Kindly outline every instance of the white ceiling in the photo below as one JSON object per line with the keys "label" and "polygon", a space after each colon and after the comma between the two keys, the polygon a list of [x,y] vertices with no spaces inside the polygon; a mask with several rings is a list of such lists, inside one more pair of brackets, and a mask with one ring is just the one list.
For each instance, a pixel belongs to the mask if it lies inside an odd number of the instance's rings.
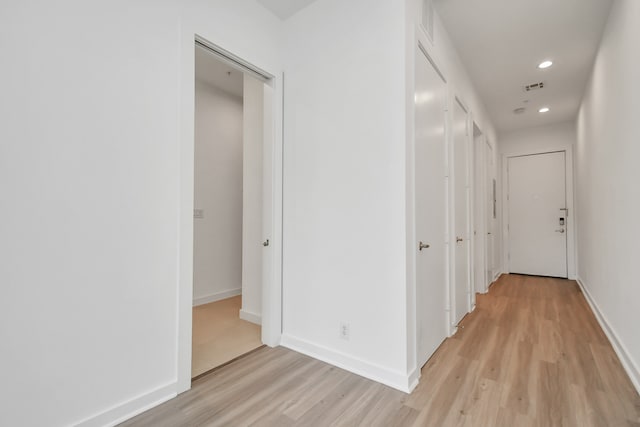
{"label": "white ceiling", "polygon": [[266,8],[272,12],[281,19],[285,20],[307,6],[316,0],[256,0]]}
{"label": "white ceiling", "polygon": [[204,82],[224,91],[240,97],[243,97],[243,73],[237,69],[223,62],[212,53],[201,47],[196,45],[195,52],[195,74],[196,80]]}
{"label": "white ceiling", "polygon": [[[576,117],[584,88],[589,77],[596,52],[612,1],[608,0],[435,0],[435,7],[454,43],[468,72],[498,131],[502,132],[570,120]],[[522,86],[543,80],[545,88],[535,92],[525,93]],[[555,65],[545,70],[538,69],[537,65],[545,59],[551,59]],[[516,116],[512,111],[519,107],[526,107],[525,113]],[[538,113],[538,108],[548,106],[551,110],[544,114]]]}

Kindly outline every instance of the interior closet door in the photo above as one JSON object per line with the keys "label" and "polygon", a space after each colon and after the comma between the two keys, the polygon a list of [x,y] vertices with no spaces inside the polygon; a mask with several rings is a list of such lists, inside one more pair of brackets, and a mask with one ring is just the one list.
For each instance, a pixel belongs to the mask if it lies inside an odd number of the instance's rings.
{"label": "interior closet door", "polygon": [[487,240],[486,241],[486,248],[485,271],[486,271],[485,284],[486,290],[492,282],[494,277],[495,266],[497,258],[495,241],[496,237],[496,207],[495,203],[497,190],[495,186],[494,176],[495,166],[493,150],[488,141],[485,141],[485,182],[486,186],[485,199],[485,212]]}
{"label": "interior closet door", "polygon": [[453,108],[453,148],[454,154],[453,158],[454,186],[454,234],[451,239],[454,246],[454,261],[455,265],[454,276],[454,317],[453,322],[455,326],[470,309],[469,243],[468,228],[469,209],[468,162],[468,112],[456,98]]}
{"label": "interior closet door", "polygon": [[446,84],[424,53],[419,49],[416,56],[415,131],[415,161],[416,277],[418,356],[418,364],[423,365],[447,335],[446,294],[446,270],[447,262],[445,240],[446,220],[445,157],[445,110],[447,93]]}

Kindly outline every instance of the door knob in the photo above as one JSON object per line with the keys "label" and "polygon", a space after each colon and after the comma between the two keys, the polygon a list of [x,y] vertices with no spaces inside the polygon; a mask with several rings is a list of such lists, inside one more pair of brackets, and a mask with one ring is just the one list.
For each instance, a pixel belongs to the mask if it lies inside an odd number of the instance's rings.
{"label": "door knob", "polygon": [[419,243],[419,250],[422,251],[422,250],[430,247],[430,245],[428,244],[424,244],[421,240]]}
{"label": "door knob", "polygon": [[463,240],[464,239],[460,237],[456,237],[456,242],[462,242]]}
{"label": "door knob", "polygon": [[560,230],[555,230],[555,231],[560,233],[564,233],[566,231],[563,229],[558,229]]}
{"label": "door knob", "polygon": [[266,241],[261,244],[265,247],[269,246],[270,243],[269,240],[268,238]]}

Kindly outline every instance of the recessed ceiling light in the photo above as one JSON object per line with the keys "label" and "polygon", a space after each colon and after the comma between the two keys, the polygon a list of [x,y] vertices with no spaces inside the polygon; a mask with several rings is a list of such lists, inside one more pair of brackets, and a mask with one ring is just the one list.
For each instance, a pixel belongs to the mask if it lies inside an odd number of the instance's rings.
{"label": "recessed ceiling light", "polygon": [[546,60],[539,64],[538,67],[540,69],[544,69],[550,67],[553,63],[552,61],[548,60]]}
{"label": "recessed ceiling light", "polygon": [[550,109],[547,107],[543,107],[538,110],[540,114],[541,113],[545,113],[549,111]]}

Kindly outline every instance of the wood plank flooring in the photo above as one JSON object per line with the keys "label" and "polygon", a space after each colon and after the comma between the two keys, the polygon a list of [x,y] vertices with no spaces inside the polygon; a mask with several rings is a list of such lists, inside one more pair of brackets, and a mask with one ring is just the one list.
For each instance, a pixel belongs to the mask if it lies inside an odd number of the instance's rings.
{"label": "wood plank flooring", "polygon": [[640,399],[574,281],[504,274],[486,295],[477,295],[477,309],[465,318],[458,333],[445,341],[423,369],[420,383],[413,393],[408,395],[284,348],[263,348],[194,382],[192,390],[123,424],[129,426],[405,426],[551,427],[556,426],[602,427],[609,426],[640,427]]}
{"label": "wood plank flooring", "polygon": [[195,377],[236,358],[250,351],[262,346],[260,326],[241,319],[239,313],[241,306],[241,295],[194,307],[193,308],[192,357],[192,377]]}

